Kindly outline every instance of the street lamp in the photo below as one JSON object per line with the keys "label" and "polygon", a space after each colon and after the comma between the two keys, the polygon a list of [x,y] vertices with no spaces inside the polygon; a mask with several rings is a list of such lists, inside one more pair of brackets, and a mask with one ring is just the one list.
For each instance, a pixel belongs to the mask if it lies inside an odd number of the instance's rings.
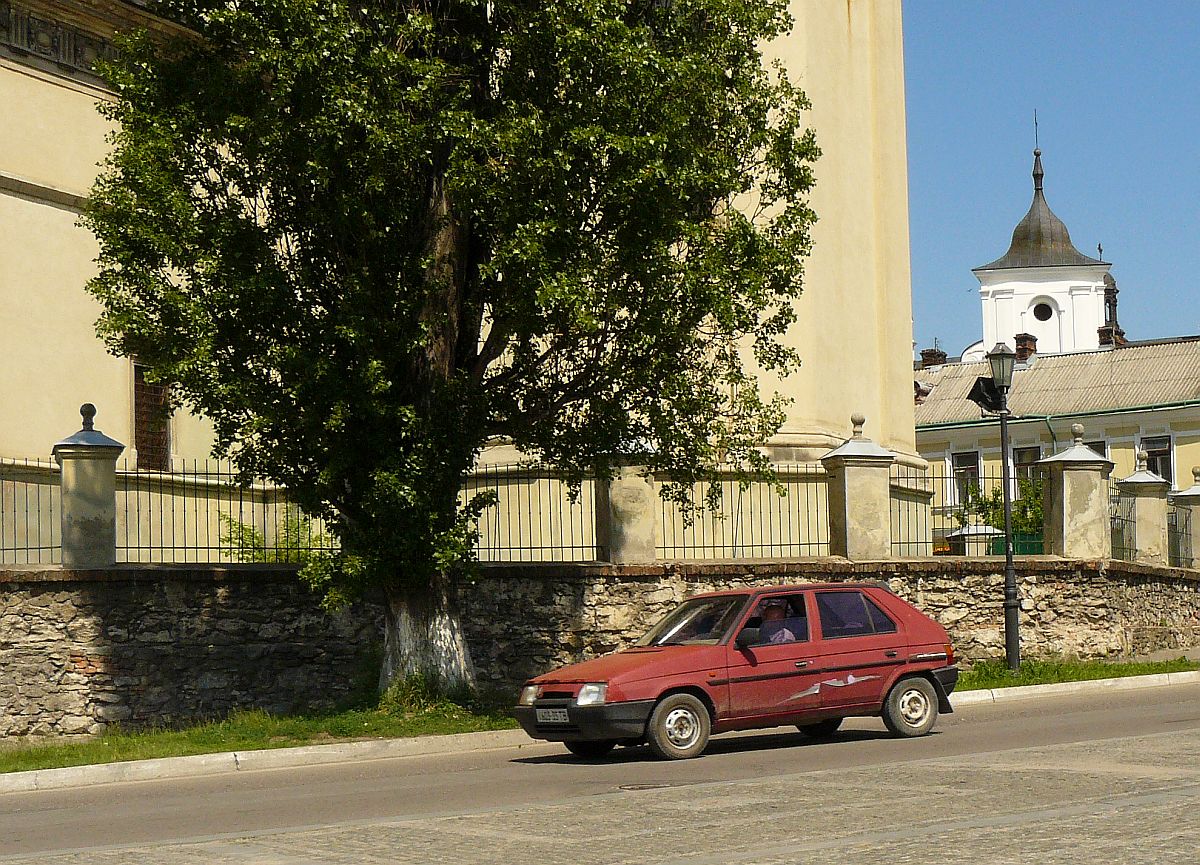
{"label": "street lamp", "polygon": [[1000,395],[1000,417],[1001,437],[1005,556],[1004,591],[1004,625],[1006,658],[1008,669],[1016,671],[1020,664],[1019,629],[1018,624],[1019,605],[1013,557],[1011,489],[1010,484],[1008,418],[1008,391],[1011,386],[1016,353],[1001,341],[986,355],[991,368],[993,382]]}

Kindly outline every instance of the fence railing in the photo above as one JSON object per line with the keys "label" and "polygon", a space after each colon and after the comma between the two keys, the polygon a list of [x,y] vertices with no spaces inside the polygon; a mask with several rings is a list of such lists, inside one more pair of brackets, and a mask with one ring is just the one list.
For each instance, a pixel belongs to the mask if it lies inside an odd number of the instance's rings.
{"label": "fence railing", "polygon": [[0,459],[0,565],[15,564],[57,564],[61,562],[61,490],[59,468],[53,463],[30,460]]}
{"label": "fence railing", "polygon": [[[690,522],[676,503],[664,500],[661,507],[659,558],[694,560],[737,558],[769,559],[829,555],[828,487],[824,470],[820,464],[775,464],[777,484],[757,477],[744,486],[731,476],[720,479],[719,510],[694,510]],[[693,502],[704,502],[708,485],[696,484],[692,491]]]}
{"label": "fence railing", "polygon": [[[939,555],[1003,555],[1003,478],[1001,470],[948,472],[944,464],[933,463],[926,471],[895,463],[890,473],[891,497],[892,550],[897,557]],[[1010,494],[1012,498],[1014,554],[1041,554],[1043,550],[1043,499],[1045,479],[1041,474],[1029,471],[1010,478]]]}
{"label": "fence railing", "polygon": [[572,490],[564,478],[546,468],[524,464],[492,464],[478,466],[460,492],[460,501],[465,502],[482,492],[493,492],[496,502],[482,513],[478,526],[478,557],[483,562],[516,561],[592,561],[607,558],[607,551],[598,541],[595,481],[585,479],[578,490]]}
{"label": "fence railing", "polygon": [[117,527],[117,561],[178,563],[303,562],[313,554],[335,550],[335,541],[320,520],[307,516],[288,497],[285,489],[271,484],[239,482],[231,463],[196,459],[184,464],[182,472],[168,473],[138,471],[125,464],[118,468],[116,481]]}
{"label": "fence railing", "polygon": [[1111,550],[1112,559],[1134,561],[1136,552],[1135,535],[1135,511],[1136,501],[1132,496],[1122,495],[1116,481],[1112,480],[1109,487]]}
{"label": "fence railing", "polygon": [[1168,565],[1175,567],[1193,568],[1194,564],[1192,545],[1191,524],[1192,511],[1190,507],[1178,506],[1173,503],[1168,504]]}

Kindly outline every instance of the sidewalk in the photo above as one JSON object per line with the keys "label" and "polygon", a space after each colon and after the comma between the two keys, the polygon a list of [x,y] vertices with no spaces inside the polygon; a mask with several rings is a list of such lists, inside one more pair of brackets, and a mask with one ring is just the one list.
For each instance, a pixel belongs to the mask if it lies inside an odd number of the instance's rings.
{"label": "sidewalk", "polygon": [[[59,789],[118,782],[212,775],[233,772],[393,758],[424,756],[510,748],[531,748],[549,744],[531,739],[522,729],[369,741],[155,759],[0,774],[0,794]],[[1141,689],[1200,683],[1200,671],[1194,671],[1054,684],[958,692],[950,697],[956,709],[988,704],[1094,692]],[[1200,648],[1162,653],[1166,659],[1184,656],[1200,661]]]}

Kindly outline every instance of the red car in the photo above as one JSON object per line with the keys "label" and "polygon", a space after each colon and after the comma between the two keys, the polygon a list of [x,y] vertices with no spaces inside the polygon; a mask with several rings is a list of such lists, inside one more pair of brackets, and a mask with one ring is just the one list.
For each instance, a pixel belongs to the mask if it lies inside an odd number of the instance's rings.
{"label": "red car", "polygon": [[524,729],[534,738],[563,742],[572,753],[594,759],[621,745],[648,744],[656,755],[669,759],[692,758],[703,752],[712,733],[794,724],[810,736],[831,736],[847,716],[881,716],[888,729],[898,736],[921,736],[932,730],[939,712],[953,712],[948,699],[959,677],[946,629],[879,583],[837,583],[745,589],[700,595],[683,602],[629,649],[552,671],[527,682],[514,712]]}

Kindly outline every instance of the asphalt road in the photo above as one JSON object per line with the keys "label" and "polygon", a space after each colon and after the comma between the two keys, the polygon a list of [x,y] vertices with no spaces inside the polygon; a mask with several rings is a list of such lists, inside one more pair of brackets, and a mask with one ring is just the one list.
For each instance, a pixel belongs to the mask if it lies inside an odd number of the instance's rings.
{"label": "asphalt road", "polygon": [[[1077,862],[1092,844],[1099,862],[1194,862],[1200,845],[1200,684],[969,707],[941,719],[934,735],[915,740],[892,740],[877,719],[852,720],[835,740],[818,742],[784,730],[718,737],[701,759],[672,763],[656,761],[644,748],[619,750],[602,763],[580,762],[556,745],[96,786],[81,789],[0,795],[0,862],[115,863],[512,862],[673,862],[932,861],[945,858],[946,832],[960,845],[976,838],[985,846],[975,852],[991,862]],[[1046,849],[1039,852],[1020,846],[1041,832]],[[963,849],[958,861],[973,861],[972,851]]]}

